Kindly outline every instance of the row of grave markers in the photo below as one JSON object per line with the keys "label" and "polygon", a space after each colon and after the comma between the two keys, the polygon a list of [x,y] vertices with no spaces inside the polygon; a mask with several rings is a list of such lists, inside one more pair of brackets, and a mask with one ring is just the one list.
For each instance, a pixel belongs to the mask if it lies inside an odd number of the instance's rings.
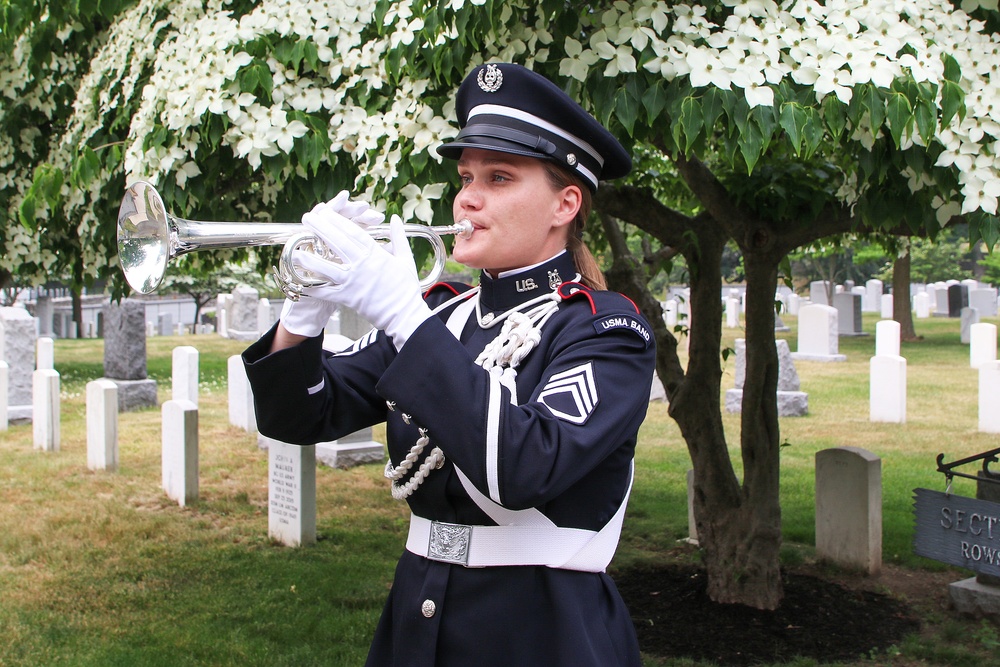
{"label": "row of grave markers", "polygon": [[[336,441],[307,446],[292,445],[262,436],[257,431],[252,393],[240,355],[233,355],[228,360],[229,421],[233,425],[257,435],[259,447],[269,450],[269,537],[290,546],[314,543],[316,538],[316,496],[315,480],[317,460],[338,467],[383,460],[383,446],[371,440],[371,429],[366,430]],[[177,346],[172,353],[172,398],[161,405],[161,486],[168,497],[184,507],[199,497],[198,418],[199,352],[193,346]],[[118,446],[119,386],[113,379],[102,378],[86,383],[87,465],[90,470],[116,471],[119,460]],[[33,393],[32,416],[34,449],[49,452],[60,451],[60,375],[53,367],[53,340],[43,336],[37,340],[37,368],[33,374]],[[0,399],[5,399],[8,365],[0,360]],[[0,427],[7,429],[6,400],[1,400]],[[330,340],[332,345],[342,345],[347,338],[341,336]]]}

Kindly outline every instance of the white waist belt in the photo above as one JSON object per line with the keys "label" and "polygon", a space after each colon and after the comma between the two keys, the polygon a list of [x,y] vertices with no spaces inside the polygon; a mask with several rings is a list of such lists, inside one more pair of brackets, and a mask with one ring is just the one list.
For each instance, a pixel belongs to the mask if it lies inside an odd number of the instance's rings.
{"label": "white waist belt", "polygon": [[524,526],[518,525],[496,526],[467,525],[436,522],[412,514],[406,547],[410,552],[433,560],[464,565],[469,567],[516,566],[535,565],[597,572],[605,569],[608,562],[601,562],[577,563],[575,558],[599,533],[595,531],[553,526]]}

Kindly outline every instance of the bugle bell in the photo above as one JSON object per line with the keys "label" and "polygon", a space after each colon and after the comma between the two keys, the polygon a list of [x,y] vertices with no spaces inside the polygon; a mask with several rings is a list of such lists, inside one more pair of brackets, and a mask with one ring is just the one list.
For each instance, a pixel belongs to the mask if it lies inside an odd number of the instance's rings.
{"label": "bugle bell", "polygon": [[[298,267],[291,257],[295,248],[323,254],[329,253],[321,242],[300,223],[232,222],[210,222],[186,220],[167,213],[162,198],[153,185],[143,181],[136,181],[127,188],[119,209],[117,233],[119,260],[126,280],[133,290],[146,295],[157,289],[166,273],[167,263],[175,257],[198,250],[258,247],[285,244],[276,274],[283,291],[291,298],[299,298],[302,288],[321,285],[325,282]],[[442,239],[442,235],[455,234],[468,238],[472,231],[471,222],[464,220],[452,225],[434,227],[417,224],[404,224],[407,237],[422,237],[432,244],[434,252],[434,262],[429,274],[420,281],[421,288],[426,289],[441,277],[447,257],[447,250]],[[389,239],[389,224],[369,226],[366,230],[375,240]]]}

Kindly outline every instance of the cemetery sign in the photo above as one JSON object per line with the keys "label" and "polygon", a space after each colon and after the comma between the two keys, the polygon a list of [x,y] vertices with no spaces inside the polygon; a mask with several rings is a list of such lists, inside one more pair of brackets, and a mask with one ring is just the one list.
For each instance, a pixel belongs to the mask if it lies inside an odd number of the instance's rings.
{"label": "cemetery sign", "polygon": [[970,498],[921,488],[916,488],[915,495],[916,528],[914,538],[914,552],[918,555],[972,570],[978,573],[1000,576],[1000,503]]}

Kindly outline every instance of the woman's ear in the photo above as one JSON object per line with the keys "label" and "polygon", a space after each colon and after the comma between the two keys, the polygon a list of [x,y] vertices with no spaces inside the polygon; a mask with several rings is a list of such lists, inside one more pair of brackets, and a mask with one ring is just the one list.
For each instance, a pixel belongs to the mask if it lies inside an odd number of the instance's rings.
{"label": "woman's ear", "polygon": [[556,226],[560,226],[572,224],[581,207],[583,198],[580,188],[575,185],[568,185],[559,192],[556,209]]}

